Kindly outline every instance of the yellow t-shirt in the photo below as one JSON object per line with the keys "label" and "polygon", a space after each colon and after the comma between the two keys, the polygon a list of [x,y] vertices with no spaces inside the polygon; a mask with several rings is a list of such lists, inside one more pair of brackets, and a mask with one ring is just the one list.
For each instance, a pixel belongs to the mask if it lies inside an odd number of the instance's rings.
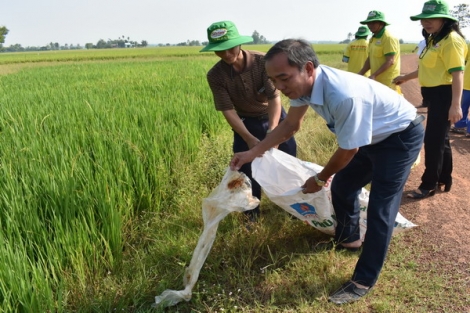
{"label": "yellow t-shirt", "polygon": [[386,62],[386,56],[393,55],[395,56],[395,63],[385,71],[376,77],[376,80],[381,83],[400,93],[400,87],[392,83],[392,80],[396,77],[400,75],[400,45],[398,39],[390,35],[387,29],[384,28],[381,32],[372,37],[369,43],[369,56],[371,72],[372,74],[380,68]]}
{"label": "yellow t-shirt", "polygon": [[453,31],[451,31],[448,36],[438,42],[437,44],[429,43],[428,44],[420,55],[418,76],[421,87],[433,87],[443,85],[448,85],[452,84],[452,77],[451,73],[455,71],[461,71],[465,69],[465,59],[468,49],[466,42],[460,35]]}
{"label": "yellow t-shirt", "polygon": [[[355,73],[359,73],[363,66],[368,56],[368,44],[369,44],[367,39],[355,39],[348,44],[344,51],[343,56],[348,59],[348,64],[347,71]],[[370,74],[370,70],[364,74],[367,78]]]}
{"label": "yellow t-shirt", "polygon": [[[468,90],[470,90],[470,69],[467,69],[464,72],[464,82],[463,89]],[[466,68],[467,68],[467,63],[469,67],[470,65],[470,53],[468,53],[468,52],[470,49],[470,43],[467,47],[467,51]]]}

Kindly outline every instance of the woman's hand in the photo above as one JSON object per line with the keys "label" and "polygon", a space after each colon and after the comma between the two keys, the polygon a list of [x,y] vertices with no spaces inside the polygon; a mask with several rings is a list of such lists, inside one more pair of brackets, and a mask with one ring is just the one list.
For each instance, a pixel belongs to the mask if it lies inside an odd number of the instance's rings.
{"label": "woman's hand", "polygon": [[449,120],[451,124],[454,124],[462,119],[463,115],[460,105],[451,105],[449,112],[448,120]]}
{"label": "woman's hand", "polygon": [[402,83],[406,82],[405,75],[401,75],[396,77],[392,80],[392,82],[393,84],[398,85],[402,84]]}

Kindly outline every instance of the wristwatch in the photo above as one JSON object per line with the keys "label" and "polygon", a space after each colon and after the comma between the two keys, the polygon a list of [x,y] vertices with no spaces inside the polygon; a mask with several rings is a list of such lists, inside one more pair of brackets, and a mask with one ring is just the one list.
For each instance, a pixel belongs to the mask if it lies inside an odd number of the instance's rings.
{"label": "wristwatch", "polygon": [[314,177],[315,181],[318,186],[323,187],[326,183],[327,182],[319,179],[317,173]]}

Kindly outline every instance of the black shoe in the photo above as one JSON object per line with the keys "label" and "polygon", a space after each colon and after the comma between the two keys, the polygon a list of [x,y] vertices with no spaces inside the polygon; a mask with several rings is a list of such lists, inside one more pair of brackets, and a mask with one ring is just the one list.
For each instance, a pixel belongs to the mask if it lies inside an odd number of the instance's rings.
{"label": "black shoe", "polygon": [[421,189],[423,188],[418,188],[417,191],[414,191],[406,196],[409,198],[417,199],[421,199],[429,197],[436,195],[435,194],[436,189],[429,190]]}
{"label": "black shoe", "polygon": [[337,290],[330,295],[328,299],[329,301],[339,305],[353,302],[358,300],[369,292],[371,288],[364,289],[356,286],[352,281],[349,281],[344,284]]}
{"label": "black shoe", "polygon": [[450,192],[452,184],[452,183],[447,184],[445,183],[438,183],[438,189],[442,191],[442,187],[444,187],[443,190],[445,192]]}
{"label": "black shoe", "polygon": [[318,243],[311,249],[315,252],[329,251],[332,250],[339,251],[343,250],[351,252],[355,252],[360,251],[361,247],[356,248],[348,247],[344,247],[344,246],[340,244],[336,244],[333,240],[329,240],[331,241]]}

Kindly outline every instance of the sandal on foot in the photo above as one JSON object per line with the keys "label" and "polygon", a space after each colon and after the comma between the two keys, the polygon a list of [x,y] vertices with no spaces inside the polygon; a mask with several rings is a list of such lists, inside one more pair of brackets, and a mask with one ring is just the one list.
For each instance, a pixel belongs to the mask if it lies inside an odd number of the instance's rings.
{"label": "sandal on foot", "polygon": [[371,288],[360,288],[355,285],[352,281],[349,281],[344,284],[337,290],[330,295],[328,299],[329,301],[339,305],[353,302],[358,300],[369,292]]}
{"label": "sandal on foot", "polygon": [[426,198],[432,196],[434,196],[436,189],[429,190],[421,189],[423,188],[418,188],[417,191],[413,191],[413,192],[407,195],[407,197],[415,199],[421,199]]}

